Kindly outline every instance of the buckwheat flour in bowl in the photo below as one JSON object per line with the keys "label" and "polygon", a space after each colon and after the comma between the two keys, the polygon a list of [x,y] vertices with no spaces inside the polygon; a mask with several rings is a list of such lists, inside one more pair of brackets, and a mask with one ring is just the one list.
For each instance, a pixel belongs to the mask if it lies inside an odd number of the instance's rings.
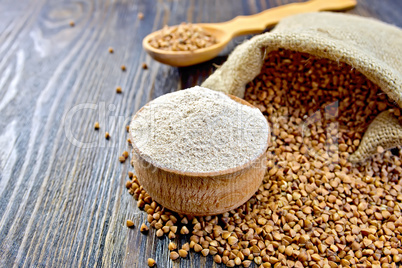
{"label": "buckwheat flour in bowl", "polygon": [[130,132],[132,141],[141,152],[141,156],[159,167],[186,172],[214,172],[226,170],[240,166],[258,157],[265,150],[268,137],[268,123],[259,109],[238,103],[223,93],[196,86],[192,88],[164,95],[152,101],[141,110],[130,125]]}
{"label": "buckwheat flour in bowl", "polygon": [[267,121],[260,111],[242,99],[202,87],[195,87],[165,95],[153,100],[137,112],[130,125],[130,137],[133,148],[132,161],[138,180],[150,196],[160,204],[167,208],[180,213],[190,215],[215,215],[236,208],[248,200],[257,190],[261,183],[266,171],[266,153],[270,133]]}

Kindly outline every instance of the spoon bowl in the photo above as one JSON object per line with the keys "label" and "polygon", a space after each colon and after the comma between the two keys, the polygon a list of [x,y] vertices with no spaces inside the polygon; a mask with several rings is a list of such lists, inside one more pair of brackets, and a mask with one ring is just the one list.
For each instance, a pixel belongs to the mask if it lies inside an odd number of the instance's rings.
{"label": "spoon bowl", "polygon": [[158,49],[150,45],[150,40],[151,40],[161,33],[162,30],[156,31],[146,36],[143,40],[143,47],[150,56],[156,60],[165,64],[173,66],[182,67],[194,65],[208,60],[212,59],[217,56],[232,38],[230,34],[212,24],[204,23],[206,24],[196,24],[201,27],[206,31],[215,37],[218,41],[217,43],[211,46],[193,51],[170,51]]}
{"label": "spoon bowl", "polygon": [[150,45],[150,40],[160,34],[160,31],[153,32],[143,39],[143,47],[150,56],[159,62],[173,66],[182,67],[189,66],[207,61],[217,56],[222,51],[232,38],[242,35],[260,33],[266,29],[278,23],[281,19],[291,15],[308,12],[325,11],[338,11],[352,8],[357,4],[355,0],[310,0],[306,2],[289,4],[269,9],[257,14],[248,16],[239,16],[229,21],[220,23],[210,23],[194,24],[201,27],[207,32],[212,35],[217,39],[217,43],[211,46],[193,51],[168,51],[155,48]]}

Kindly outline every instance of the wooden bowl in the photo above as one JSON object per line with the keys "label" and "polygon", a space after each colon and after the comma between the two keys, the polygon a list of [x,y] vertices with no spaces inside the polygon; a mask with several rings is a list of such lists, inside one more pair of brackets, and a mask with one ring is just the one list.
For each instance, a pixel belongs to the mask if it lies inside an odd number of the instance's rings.
{"label": "wooden bowl", "polygon": [[[171,210],[182,214],[198,216],[215,215],[234,209],[245,203],[257,190],[261,184],[266,171],[266,152],[270,138],[270,131],[268,131],[268,139],[265,147],[262,153],[255,159],[237,167],[217,172],[182,172],[160,167],[156,164],[148,161],[141,156],[141,152],[136,145],[130,131],[130,138],[133,146],[132,161],[137,176],[140,183],[150,196],[157,202],[163,206]],[[242,104],[254,107],[244,100],[234,96],[228,95],[234,100]],[[133,121],[142,110],[141,108],[136,114],[133,119]]]}

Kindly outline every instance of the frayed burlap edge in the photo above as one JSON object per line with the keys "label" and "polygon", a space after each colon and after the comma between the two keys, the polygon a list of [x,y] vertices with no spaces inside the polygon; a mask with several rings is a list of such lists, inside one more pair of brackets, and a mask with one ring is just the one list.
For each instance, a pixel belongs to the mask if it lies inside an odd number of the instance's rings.
{"label": "frayed burlap edge", "polygon": [[387,150],[398,146],[402,144],[402,126],[399,121],[397,117],[394,116],[393,112],[389,111],[384,111],[377,116],[370,125],[364,135],[362,139],[361,143],[366,144],[374,144],[377,146],[365,146],[361,147],[349,157],[349,161],[354,162],[359,162],[366,159],[371,156],[377,153],[377,148],[380,146]]}
{"label": "frayed burlap edge", "polygon": [[[205,81],[201,86],[238,96],[243,98],[246,84],[253,80],[260,72],[264,61],[265,55],[271,51],[282,49],[292,50],[348,64],[363,74],[382,89],[398,106],[402,108],[402,32],[399,28],[371,19],[345,14],[323,12],[321,13],[310,13],[293,16],[282,20],[272,32],[263,34],[255,37],[238,46],[228,58],[229,59]],[[360,162],[371,156],[374,149],[382,143],[379,139],[385,139],[392,145],[399,142],[398,140],[389,140],[391,137],[381,129],[375,128],[378,133],[370,133],[371,137],[378,137],[363,140],[356,152],[350,157],[355,162]],[[382,147],[389,148],[386,143]]]}

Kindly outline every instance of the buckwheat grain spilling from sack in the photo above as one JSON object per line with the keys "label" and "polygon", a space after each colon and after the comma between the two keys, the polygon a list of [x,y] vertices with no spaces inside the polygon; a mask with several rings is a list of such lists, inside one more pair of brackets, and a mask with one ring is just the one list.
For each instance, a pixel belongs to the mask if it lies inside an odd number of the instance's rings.
{"label": "buckwheat grain spilling from sack", "polygon": [[[206,256],[211,254],[215,263],[222,263],[229,267],[240,265],[248,268],[253,261],[259,267],[346,267],[398,267],[402,258],[402,185],[401,150],[383,151],[361,166],[353,166],[346,158],[359,144],[365,127],[378,113],[393,106],[383,93],[362,75],[344,64],[321,59],[304,54],[281,50],[268,53],[262,73],[247,86],[245,99],[259,107],[273,127],[273,137],[269,148],[267,175],[259,189],[251,199],[239,208],[217,216],[191,217],[180,215],[163,208],[148,195],[139,184],[134,175],[129,193],[138,201],[137,205],[148,213],[147,220],[153,228],[161,229],[165,226],[177,226],[180,231],[184,225],[190,231],[189,248]],[[181,249],[178,256],[187,257],[187,250]]]}

